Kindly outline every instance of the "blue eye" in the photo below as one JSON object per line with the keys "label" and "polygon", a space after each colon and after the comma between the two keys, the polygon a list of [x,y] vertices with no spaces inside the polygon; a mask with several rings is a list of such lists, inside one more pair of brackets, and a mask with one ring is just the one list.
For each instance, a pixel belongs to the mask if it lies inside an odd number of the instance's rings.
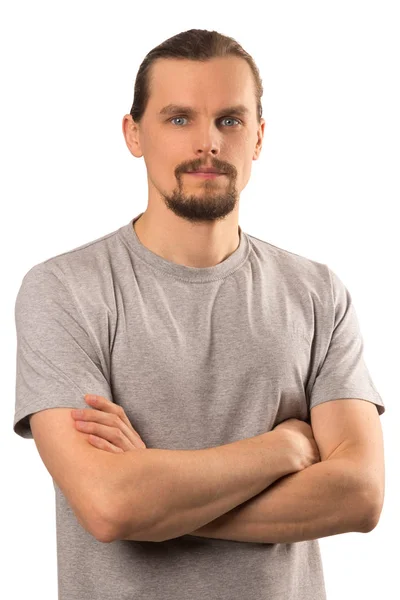
{"label": "blue eye", "polygon": [[176,119],[185,119],[185,117],[175,117],[169,120],[171,121],[171,122],[175,120]]}
{"label": "blue eye", "polygon": [[[240,124],[240,121],[238,119],[230,117],[224,117],[220,120],[226,120],[224,119],[235,121]],[[170,119],[170,123],[171,122],[177,119],[186,119],[186,117],[180,116],[176,117],[174,117]]]}
{"label": "blue eye", "polygon": [[237,121],[235,122],[240,123],[240,121],[238,119],[230,117],[225,117],[221,120],[228,119],[226,120]]}

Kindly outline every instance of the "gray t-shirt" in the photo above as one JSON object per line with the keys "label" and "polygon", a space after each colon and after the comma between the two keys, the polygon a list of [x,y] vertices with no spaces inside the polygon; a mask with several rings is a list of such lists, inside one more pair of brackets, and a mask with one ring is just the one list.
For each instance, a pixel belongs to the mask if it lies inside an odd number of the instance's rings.
{"label": "gray t-shirt", "polygon": [[[295,418],[310,422],[310,407],[337,398],[360,398],[375,404],[380,416],[386,409],[364,362],[362,338],[351,296],[341,280],[328,266],[280,248],[243,232],[239,226],[240,245],[228,258],[213,267],[195,268],[173,263],[153,253],[140,242],[132,225],[139,215],[114,232],[33,266],[24,277],[16,299],[17,365],[14,431],[23,437],[32,438],[27,415],[52,407],[89,408],[82,396],[87,393],[99,394],[120,405],[148,448],[193,450],[222,445],[269,431],[285,419]],[[59,600],[188,600],[325,600],[326,594],[318,540],[290,543],[247,543],[186,535],[159,543],[118,540],[107,544],[97,541],[79,523],[55,481]]]}

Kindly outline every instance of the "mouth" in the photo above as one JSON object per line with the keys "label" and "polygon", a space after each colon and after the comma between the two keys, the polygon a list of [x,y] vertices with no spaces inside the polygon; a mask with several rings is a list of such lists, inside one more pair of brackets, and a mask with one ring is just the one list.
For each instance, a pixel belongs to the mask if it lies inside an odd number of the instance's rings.
{"label": "mouth", "polygon": [[192,172],[187,172],[187,174],[196,177],[200,177],[209,179],[213,179],[226,174],[225,173],[214,171],[196,171]]}

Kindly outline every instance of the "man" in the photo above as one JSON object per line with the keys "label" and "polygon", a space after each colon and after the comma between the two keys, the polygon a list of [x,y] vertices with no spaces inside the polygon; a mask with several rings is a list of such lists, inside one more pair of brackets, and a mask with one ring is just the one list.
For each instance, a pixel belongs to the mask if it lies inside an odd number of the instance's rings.
{"label": "man", "polygon": [[[55,485],[60,599],[172,598],[322,600],[326,597],[318,538],[350,531],[368,532],[377,524],[383,501],[383,448],[379,416],[386,410],[364,363],[362,339],[351,297],[338,276],[326,265],[279,248],[243,232],[238,224],[239,198],[250,177],[252,161],[260,156],[265,123],[261,116],[262,84],[253,61],[233,39],[203,30],[190,30],[167,40],[148,54],[138,71],[132,113],[123,117],[123,133],[130,153],[145,160],[148,179],[148,208],[117,231],[34,266],[24,277],[15,305],[18,341],[15,433],[34,440]],[[294,439],[299,456],[309,448],[307,468],[283,462],[289,448],[294,457]],[[83,426],[72,419],[71,408],[85,408]],[[294,435],[276,437],[276,432],[285,425]],[[85,403],[84,394],[97,394],[97,403]]]}

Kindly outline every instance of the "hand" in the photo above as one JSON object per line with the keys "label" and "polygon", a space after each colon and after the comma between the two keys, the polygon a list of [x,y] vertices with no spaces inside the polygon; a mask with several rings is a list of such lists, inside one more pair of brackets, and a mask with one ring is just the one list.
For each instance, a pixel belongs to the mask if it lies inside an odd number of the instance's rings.
{"label": "hand", "polygon": [[300,461],[299,466],[301,470],[321,461],[320,453],[313,434],[312,427],[307,422],[294,418],[290,418],[277,425],[272,431],[281,431],[291,443],[291,445],[295,452],[297,457]]}
{"label": "hand", "polygon": [[75,409],[71,411],[72,418],[75,419],[75,426],[80,432],[90,434],[86,437],[90,443],[99,448],[114,453],[119,453],[128,451],[139,448],[146,448],[146,446],[138,434],[132,426],[122,407],[101,396],[94,396],[86,395],[84,400],[94,408],[81,410],[81,414]]}

